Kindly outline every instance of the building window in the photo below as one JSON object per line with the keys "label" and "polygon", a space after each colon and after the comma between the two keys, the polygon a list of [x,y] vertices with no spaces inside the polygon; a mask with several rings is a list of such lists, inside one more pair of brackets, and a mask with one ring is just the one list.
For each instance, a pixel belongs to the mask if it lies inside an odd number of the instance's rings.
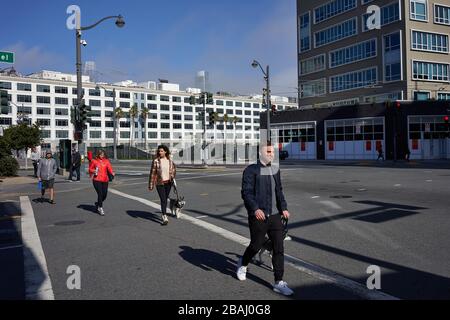
{"label": "building window", "polygon": [[120,122],[120,127],[123,128],[130,128],[130,122]]}
{"label": "building window", "polygon": [[253,103],[253,108],[257,108],[256,109],[260,108],[260,104],[256,103]]}
{"label": "building window", "polygon": [[55,126],[60,127],[67,127],[68,125],[68,120],[62,119],[56,119],[55,122]]}
{"label": "building window", "polygon": [[60,105],[66,105],[70,104],[68,102],[68,98],[56,97],[55,100],[55,104]]}
{"label": "building window", "polygon": [[170,123],[160,123],[160,128],[163,129],[170,129]]}
{"label": "building window", "polygon": [[105,138],[108,139],[114,139],[114,131],[105,131]]}
{"label": "building window", "polygon": [[129,139],[130,137],[130,132],[126,131],[121,131],[120,134],[120,138],[123,139]]}
{"label": "building window", "polygon": [[112,121],[105,121],[105,128],[113,128],[114,126],[114,122]]}
{"label": "building window", "polygon": [[50,86],[46,85],[37,85],[37,92],[50,93]]}
{"label": "building window", "polygon": [[58,108],[56,108],[55,111],[55,115],[60,116],[64,116],[68,115],[68,109]]}
{"label": "building window", "polygon": [[31,103],[32,101],[32,97],[27,95],[17,95],[17,102],[20,103]]}
{"label": "building window", "polygon": [[441,5],[435,4],[434,5],[434,22],[440,24],[450,25],[450,5],[449,7]]}
{"label": "building window", "polygon": [[193,130],[193,124],[184,124],[184,129],[191,130]]}
{"label": "building window", "polygon": [[120,98],[129,99],[130,99],[130,93],[128,92],[120,92],[119,95]]}
{"label": "building window", "polygon": [[449,46],[448,41],[449,37],[448,35],[431,33],[418,31],[412,31],[411,36],[412,37],[411,42],[411,48],[416,50],[447,53],[449,52]]}
{"label": "building window", "polygon": [[170,102],[168,101],[170,101],[170,97],[169,96],[161,95],[160,97],[160,101]]}
{"label": "building window", "polygon": [[410,18],[413,20],[426,21],[428,20],[427,15],[428,15],[427,10],[427,0],[410,0]]}
{"label": "building window", "polygon": [[331,68],[371,58],[376,57],[377,53],[376,43],[376,39],[372,39],[367,41],[361,42],[351,46],[333,51],[329,53],[330,65]]}
{"label": "building window", "polygon": [[193,112],[193,108],[190,106],[184,106],[184,112]]}
{"label": "building window", "polygon": [[170,132],[161,132],[161,139],[170,139]]}
{"label": "building window", "polygon": [[351,72],[335,76],[330,77],[330,93],[355,89],[367,86],[377,84],[377,68],[373,66],[373,68]]}
{"label": "building window", "polygon": [[314,10],[314,23],[316,24],[331,18],[335,16],[355,8],[357,4],[356,0],[335,0],[327,3],[315,9]]}
{"label": "building window", "polygon": [[149,123],[147,123],[147,127],[150,129],[157,129],[157,123],[153,122]]}
{"label": "building window", "polygon": [[304,83],[300,85],[300,98],[314,97],[319,96],[326,94],[326,80],[324,77],[323,79],[313,80]]}
{"label": "building window", "polygon": [[31,84],[23,83],[17,83],[17,91],[27,91],[31,92],[32,91]]}
{"label": "building window", "polygon": [[[12,118],[6,118],[0,117],[0,125],[12,125]],[[41,132],[43,131],[42,129]]]}
{"label": "building window", "polygon": [[91,139],[101,139],[101,131],[90,131],[89,134]]}
{"label": "building window", "polygon": [[50,115],[51,111],[50,113],[50,108],[37,108],[37,114],[40,115]]}
{"label": "building window", "polygon": [[443,93],[439,92],[438,95],[438,100],[450,100],[450,92]]}
{"label": "building window", "polygon": [[396,81],[401,80],[401,53],[400,34],[401,33],[397,32],[392,34],[386,35],[384,37],[384,81]]}
{"label": "building window", "polygon": [[444,82],[449,82],[449,64],[418,61],[413,61],[413,80],[439,81]]}
{"label": "building window", "polygon": [[90,127],[101,128],[102,124],[101,125],[101,121],[91,121],[90,123]]}
{"label": "building window", "polygon": [[101,107],[101,101],[99,100],[89,100],[89,106],[94,107]]}
{"label": "building window", "polygon": [[157,110],[157,105],[155,104],[147,104],[147,108],[150,110]]}
{"label": "building window", "polygon": [[234,104],[233,101],[226,101],[226,106],[231,106],[231,108]]}
{"label": "building window", "polygon": [[10,82],[0,82],[0,89],[2,89],[11,90],[12,88],[12,83]]}
{"label": "building window", "polygon": [[105,108],[114,108],[114,102],[112,101],[106,100],[105,102],[104,100],[105,106]]}
{"label": "building window", "polygon": [[168,105],[160,105],[160,110],[163,111],[170,111],[170,106]]}
{"label": "building window", "polygon": [[173,120],[182,120],[182,118],[181,114],[173,114],[172,117]]}
{"label": "building window", "polygon": [[321,54],[321,55],[316,56],[303,60],[301,60],[299,65],[300,69],[299,71],[300,75],[304,75],[324,70],[326,68],[325,65],[325,54]]}
{"label": "building window", "polygon": [[350,37],[357,34],[357,18],[355,17],[348,20],[320,31],[315,32],[315,47],[319,47],[339,40]]}
{"label": "building window", "polygon": [[175,112],[181,112],[182,110],[181,106],[172,106],[172,110]]}
{"label": "building window", "polygon": [[119,107],[123,109],[126,108],[130,108],[130,102],[125,102],[121,101],[120,103],[119,101]]}
{"label": "building window", "polygon": [[37,103],[40,104],[50,104],[50,97],[41,96],[37,96]]}
{"label": "building window", "polygon": [[217,105],[223,106],[224,105],[223,100],[216,100],[215,103]]}
{"label": "building window", "polygon": [[89,95],[92,96],[101,96],[100,90],[98,89],[99,90],[95,89],[89,89]]}
{"label": "building window", "polygon": [[[392,4],[385,6],[381,8],[381,22],[380,20],[381,26],[383,26],[393,22],[401,20],[400,19],[400,10],[399,3],[397,2]],[[367,26],[367,19],[372,15],[367,13],[362,15],[362,31],[365,32],[370,30]]]}
{"label": "building window", "polygon": [[182,103],[181,102],[181,97],[179,97],[173,96],[172,98],[172,102]]}
{"label": "building window", "polygon": [[236,115],[242,115],[242,110],[236,110],[235,114],[236,112]]}
{"label": "building window", "polygon": [[422,91],[414,91],[414,100],[419,101],[425,101],[430,99],[430,92]]}
{"label": "building window", "polygon": [[55,86],[55,93],[58,94],[68,94],[68,89],[67,87],[59,86]]}
{"label": "building window", "polygon": [[151,139],[155,139],[159,138],[157,136],[157,132],[148,132],[148,138]]}
{"label": "building window", "polygon": [[311,31],[310,28],[310,14],[309,12],[304,14],[299,17],[299,49],[300,53],[310,50],[311,45],[310,36]]}
{"label": "building window", "polygon": [[163,120],[170,120],[170,114],[160,114],[160,119]]}
{"label": "building window", "polygon": [[180,123],[174,123],[173,125],[173,129],[182,129],[182,124]]}
{"label": "building window", "polygon": [[32,114],[32,109],[31,107],[19,106],[17,107],[17,111],[18,113],[27,114]]}
{"label": "building window", "polygon": [[46,138],[50,138],[51,136],[51,131],[49,130],[40,130],[40,134],[41,138],[45,139]]}
{"label": "building window", "polygon": [[36,123],[40,126],[50,126],[50,119],[37,119]]}
{"label": "building window", "polygon": [[155,101],[157,97],[155,96],[157,95],[148,94],[147,96],[147,100],[151,100]]}

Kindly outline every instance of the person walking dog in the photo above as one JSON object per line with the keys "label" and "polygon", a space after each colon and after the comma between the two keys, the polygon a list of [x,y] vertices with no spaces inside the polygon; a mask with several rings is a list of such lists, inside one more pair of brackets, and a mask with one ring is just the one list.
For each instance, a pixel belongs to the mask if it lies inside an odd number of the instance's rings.
{"label": "person walking dog", "polygon": [[243,255],[239,260],[237,270],[237,278],[242,281],[246,279],[247,265],[260,250],[264,243],[266,233],[272,242],[272,261],[275,281],[273,285],[273,290],[284,295],[292,295],[293,291],[289,288],[283,279],[284,271],[284,246],[282,217],[288,219],[290,215],[287,208],[287,204],[283,192],[279,167],[275,166],[272,162],[274,158],[274,148],[268,140],[267,145],[261,146],[260,159],[257,163],[249,166],[244,170],[242,184],[241,195],[248,213],[248,218],[251,240]]}
{"label": "person walking dog", "polygon": [[42,182],[41,195],[41,201],[43,202],[46,188],[50,190],[50,203],[55,205],[54,196],[55,196],[54,189],[54,182],[56,173],[58,168],[55,159],[53,159],[51,151],[46,151],[46,159],[40,159],[37,172],[38,179]]}
{"label": "person walking dog", "polygon": [[172,185],[176,175],[176,168],[174,163],[172,159],[170,159],[170,151],[168,147],[164,145],[158,146],[155,158],[152,163],[149,179],[148,189],[151,191],[156,187],[160,200],[161,205],[162,221],[162,225],[167,225],[169,221],[167,215],[167,200],[169,197]]}
{"label": "person walking dog", "polygon": [[103,208],[103,203],[106,199],[108,191],[108,186],[109,182],[115,175],[111,164],[106,155],[105,150],[99,150],[95,159],[92,159],[89,166],[89,173],[93,180],[93,186],[96,191],[97,195],[97,202],[95,203],[97,212],[102,216],[106,215]]}

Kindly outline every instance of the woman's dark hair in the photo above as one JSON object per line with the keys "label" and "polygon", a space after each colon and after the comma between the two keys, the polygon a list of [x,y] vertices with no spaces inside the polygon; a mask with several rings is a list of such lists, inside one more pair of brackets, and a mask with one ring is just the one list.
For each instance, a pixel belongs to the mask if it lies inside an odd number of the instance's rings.
{"label": "woman's dark hair", "polygon": [[165,145],[159,145],[156,150],[155,158],[159,158],[159,149],[163,149],[166,153],[166,158],[170,159],[169,158],[171,153],[170,152],[169,148]]}
{"label": "woman's dark hair", "polygon": [[101,150],[98,150],[96,154],[96,158],[99,158],[102,153],[103,153],[105,159],[108,159],[107,154],[103,149],[99,149]]}

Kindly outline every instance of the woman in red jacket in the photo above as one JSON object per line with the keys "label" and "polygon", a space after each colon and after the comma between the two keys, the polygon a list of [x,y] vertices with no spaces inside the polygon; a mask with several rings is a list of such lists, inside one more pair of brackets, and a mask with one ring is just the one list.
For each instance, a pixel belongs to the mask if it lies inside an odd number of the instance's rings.
{"label": "woman in red jacket", "polygon": [[95,159],[90,162],[89,169],[90,176],[93,178],[93,184],[98,196],[98,199],[96,203],[97,210],[100,215],[104,216],[103,203],[107,197],[109,177],[108,173],[113,176],[115,176],[110,162],[107,158],[104,150],[99,150]]}

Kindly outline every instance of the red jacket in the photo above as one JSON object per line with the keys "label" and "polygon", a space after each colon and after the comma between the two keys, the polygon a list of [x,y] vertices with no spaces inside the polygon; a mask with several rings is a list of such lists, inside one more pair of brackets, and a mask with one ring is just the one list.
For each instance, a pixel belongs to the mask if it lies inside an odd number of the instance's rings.
{"label": "red jacket", "polygon": [[[107,159],[102,159],[96,158],[91,161],[89,167],[89,173],[91,177],[93,177],[94,182],[95,181],[104,182],[109,182],[109,178],[107,173],[108,171],[112,174],[114,174],[110,161]],[[99,168],[97,176],[94,176],[96,169],[97,166]]]}

